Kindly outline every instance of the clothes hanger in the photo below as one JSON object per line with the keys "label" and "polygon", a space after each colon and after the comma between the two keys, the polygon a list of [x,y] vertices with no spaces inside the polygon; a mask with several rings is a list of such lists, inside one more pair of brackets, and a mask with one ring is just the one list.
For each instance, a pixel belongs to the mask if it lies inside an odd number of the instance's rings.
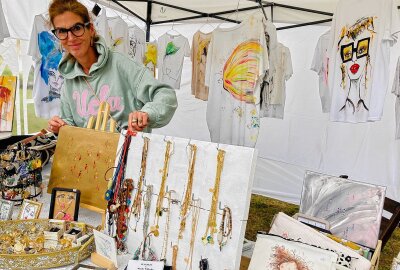
{"label": "clothes hanger", "polygon": [[176,30],[174,28],[174,23],[175,25],[174,20],[171,27],[172,28],[165,33],[172,36],[179,36],[182,34],[180,33]]}
{"label": "clothes hanger", "polygon": [[207,33],[207,34],[212,32],[215,28],[215,26],[211,25],[209,22],[209,15],[207,18],[206,24],[205,22],[203,25],[202,24],[198,30],[199,32],[204,33],[206,33],[202,31],[203,27],[207,26],[211,27],[212,30],[210,31],[205,32]]}

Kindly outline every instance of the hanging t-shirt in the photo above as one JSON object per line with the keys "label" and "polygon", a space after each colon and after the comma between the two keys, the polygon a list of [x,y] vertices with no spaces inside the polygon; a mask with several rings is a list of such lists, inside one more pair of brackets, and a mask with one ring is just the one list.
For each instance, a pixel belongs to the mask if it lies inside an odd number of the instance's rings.
{"label": "hanging t-shirt", "polygon": [[6,70],[4,69],[9,69],[12,73],[13,76],[17,76],[18,77],[19,68],[18,63],[17,42],[15,39],[7,38],[0,45],[0,55],[2,59],[1,63],[0,64],[0,74],[4,74],[2,73]]}
{"label": "hanging t-shirt", "polygon": [[205,84],[205,73],[208,48],[211,38],[211,33],[206,34],[201,32],[202,31],[198,31],[193,35],[191,61],[192,59],[192,80],[191,84],[192,90],[192,94],[197,98],[206,101],[208,98],[208,93],[209,89]]}
{"label": "hanging t-shirt", "polygon": [[183,65],[184,57],[190,57],[190,48],[189,43],[187,38],[181,35],[173,35],[166,33],[159,38],[157,43],[158,49],[158,64],[159,72],[158,77],[159,81],[167,84],[176,89],[180,88],[181,77]]}
{"label": "hanging t-shirt", "polygon": [[29,44],[28,55],[32,56],[35,68],[34,77],[33,96],[35,107],[36,116],[48,119],[55,115],[59,115],[60,107],[60,101],[61,91],[64,80],[63,76],[58,72],[58,65],[61,59],[62,55],[61,47],[58,40],[51,32],[49,28],[50,24],[42,15],[37,15],[34,19],[33,27]]}
{"label": "hanging t-shirt", "polygon": [[128,54],[131,59],[135,60],[139,63],[143,63],[144,56],[146,43],[146,33],[141,29],[137,26],[135,25],[128,28],[129,38],[129,47]]}
{"label": "hanging t-shirt", "polygon": [[265,39],[262,21],[252,16],[235,27],[227,29],[218,28],[213,31],[208,53],[207,60],[205,83],[209,88],[209,92],[206,117],[212,143],[213,142],[254,147],[257,140],[259,129],[259,113],[258,106],[260,99],[260,79],[268,67],[268,53],[266,48]]}
{"label": "hanging t-shirt", "polygon": [[122,53],[123,54],[128,56],[129,47],[128,34],[128,26],[126,22],[121,18],[118,16],[116,17],[111,17],[107,18],[108,30],[106,41],[106,43],[109,42],[108,45],[111,50]]}
{"label": "hanging t-shirt", "polygon": [[321,35],[316,46],[311,66],[311,70],[317,72],[319,79],[319,93],[321,101],[322,109],[322,113],[328,113],[330,109],[331,103],[331,94],[329,90],[328,79],[328,66],[329,60],[328,49],[329,45],[330,31],[328,31]]}
{"label": "hanging t-shirt", "polygon": [[389,75],[390,47],[396,42],[397,34],[400,30],[400,24],[398,10],[393,0],[339,0],[331,28],[331,54],[329,66],[329,83],[332,94],[332,103],[330,113],[331,121],[356,122],[376,121],[381,119],[385,97],[388,85]]}
{"label": "hanging t-shirt", "polygon": [[396,139],[400,139],[400,57],[399,57],[397,62],[397,66],[394,78],[392,90],[392,93],[396,95],[395,113],[396,119],[396,132],[395,137]]}
{"label": "hanging t-shirt", "polygon": [[146,43],[146,50],[144,55],[143,62],[144,66],[150,70],[151,74],[153,74],[154,78],[156,76],[157,58],[158,53],[157,52],[157,43],[155,42],[150,42]]}
{"label": "hanging t-shirt", "polygon": [[2,5],[0,0],[0,42],[2,42],[5,38],[10,37],[9,29],[8,28],[5,18]]}
{"label": "hanging t-shirt", "polygon": [[96,30],[96,33],[101,36],[106,40],[106,44],[108,45],[112,43],[111,42],[110,36],[108,33],[109,29],[108,22],[106,14],[106,10],[104,7],[101,11],[101,13],[95,18],[94,22],[94,26]]}
{"label": "hanging t-shirt", "polygon": [[269,61],[270,59],[271,66],[274,66],[274,70],[268,73],[268,91],[262,91],[262,101],[260,115],[262,117],[267,117],[283,119],[284,115],[284,111],[286,95],[286,81],[292,76],[293,72],[291,56],[289,49],[279,42],[275,48],[271,49],[270,56]]}

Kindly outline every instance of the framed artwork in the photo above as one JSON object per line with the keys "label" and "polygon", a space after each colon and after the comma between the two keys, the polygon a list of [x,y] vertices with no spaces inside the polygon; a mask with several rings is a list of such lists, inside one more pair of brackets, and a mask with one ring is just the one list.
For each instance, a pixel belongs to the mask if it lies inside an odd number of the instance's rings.
{"label": "framed artwork", "polygon": [[11,201],[0,199],[0,220],[10,220],[11,218],[12,213],[13,209],[14,203],[15,202]]}
{"label": "framed artwork", "polygon": [[76,189],[60,188],[53,188],[52,191],[51,202],[50,206],[49,219],[56,219],[70,221],[77,221],[79,212],[80,195],[80,191]]}
{"label": "framed artwork", "polygon": [[0,76],[0,132],[11,132],[12,128],[14,112],[14,106],[16,89],[17,81],[17,76]]}
{"label": "framed artwork", "polygon": [[18,219],[37,219],[39,216],[41,210],[42,204],[42,203],[30,200],[25,199],[22,204],[21,209],[18,216]]}

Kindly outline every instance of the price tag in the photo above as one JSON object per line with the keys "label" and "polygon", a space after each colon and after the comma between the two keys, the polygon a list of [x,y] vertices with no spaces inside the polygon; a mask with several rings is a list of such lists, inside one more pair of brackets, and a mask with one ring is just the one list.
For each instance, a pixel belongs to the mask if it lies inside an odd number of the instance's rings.
{"label": "price tag", "polygon": [[130,260],[128,263],[127,270],[163,270],[164,268],[164,262],[162,261],[148,261],[134,260]]}

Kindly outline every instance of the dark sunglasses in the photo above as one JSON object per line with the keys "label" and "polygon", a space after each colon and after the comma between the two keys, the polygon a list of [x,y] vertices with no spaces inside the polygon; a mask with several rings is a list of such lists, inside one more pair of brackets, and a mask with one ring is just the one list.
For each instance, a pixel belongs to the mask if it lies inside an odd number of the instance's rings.
{"label": "dark sunglasses", "polygon": [[352,60],[353,58],[353,54],[355,51],[357,59],[359,59],[368,55],[369,54],[369,50],[370,38],[364,38],[366,39],[362,39],[357,42],[357,46],[355,49],[354,44],[355,46],[354,42],[344,45],[341,46],[341,50],[340,50],[343,63],[345,63]]}
{"label": "dark sunglasses", "polygon": [[75,37],[79,37],[83,35],[85,32],[85,28],[88,28],[90,24],[90,22],[85,22],[87,23],[77,23],[71,27],[69,28],[56,28],[50,31],[52,31],[52,32],[58,39],[63,40],[67,38],[68,36],[68,32],[71,32]]}

